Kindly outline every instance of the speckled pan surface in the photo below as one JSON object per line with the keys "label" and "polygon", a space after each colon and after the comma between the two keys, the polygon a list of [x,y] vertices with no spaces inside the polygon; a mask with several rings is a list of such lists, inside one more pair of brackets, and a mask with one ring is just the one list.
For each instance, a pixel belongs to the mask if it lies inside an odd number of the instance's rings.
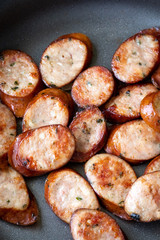
{"label": "speckled pan surface", "polygon": [[[39,64],[40,58],[47,45],[59,36],[67,33],[76,32],[81,32],[88,35],[93,42],[94,50],[94,55],[91,65],[102,65],[110,68],[111,59],[114,52],[121,42],[130,36],[142,29],[160,25],[160,7],[159,0],[146,1],[144,0],[138,1],[131,0],[121,1],[116,0],[112,1],[108,0],[104,1],[100,0],[83,0],[79,1],[73,0],[43,0],[6,0],[0,2],[0,49],[19,49],[31,55],[35,61]],[[32,240],[73,240],[70,231],[69,226],[56,217],[46,203],[44,197],[44,182],[47,175],[41,177],[27,178],[27,184],[34,194],[38,203],[40,211],[40,218],[37,224],[27,227],[16,226],[4,222],[0,220],[0,240]],[[146,223],[127,222],[111,215],[115,218],[126,235],[129,240],[160,240],[160,231],[159,222],[150,223]],[[73,163],[68,165],[79,172],[84,176],[83,165]],[[134,168],[138,176],[142,175],[146,164],[135,167]]]}

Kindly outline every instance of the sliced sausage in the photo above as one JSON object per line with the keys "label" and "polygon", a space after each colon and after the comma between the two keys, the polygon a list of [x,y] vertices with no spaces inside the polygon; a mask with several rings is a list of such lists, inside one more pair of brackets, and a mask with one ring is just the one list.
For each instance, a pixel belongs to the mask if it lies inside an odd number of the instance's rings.
{"label": "sliced sausage", "polygon": [[41,91],[38,95],[34,97],[30,103],[28,105],[24,115],[23,122],[23,131],[25,131],[43,126],[55,124],[61,124],[65,126],[67,126],[69,121],[69,118],[72,114],[73,103],[70,104],[71,99],[70,95],[66,93],[59,89],[54,89],[50,88],[52,89],[46,89]]}
{"label": "sliced sausage", "polygon": [[160,171],[160,156],[158,156],[152,160],[147,166],[144,173],[145,174],[157,171]]}
{"label": "sliced sausage", "polygon": [[148,95],[143,99],[141,103],[140,110],[141,116],[146,123],[147,124],[156,131],[160,132],[160,91],[156,92],[155,92]]}
{"label": "sliced sausage", "polygon": [[122,123],[128,121],[128,120],[132,120],[140,117],[140,104],[143,98],[147,95],[153,92],[157,92],[157,88],[152,85],[153,84],[147,83],[149,84],[138,84],[125,87],[121,89],[120,90],[118,95],[112,98],[111,99],[110,101],[105,104],[103,109],[106,119],[112,122],[118,123]]}
{"label": "sliced sausage", "polygon": [[[31,98],[32,97],[38,92],[41,87],[42,83],[40,79],[40,74],[38,68],[30,56],[23,52],[15,50],[6,50],[1,53],[0,64],[0,84],[1,96],[2,100],[14,113],[17,117],[23,117],[22,113],[24,113],[24,110]],[[23,107],[23,109],[19,110],[18,107]]]}
{"label": "sliced sausage", "polygon": [[107,68],[100,66],[95,66],[89,68],[80,74],[76,79],[73,84],[71,93],[74,100],[79,107],[81,107],[85,108],[89,106],[99,106],[106,102],[111,96],[113,92],[114,88],[114,81],[113,77],[111,73]]}
{"label": "sliced sausage", "polygon": [[96,210],[84,209],[79,209],[74,212],[72,216],[70,225],[71,229],[71,232],[74,240],[102,240],[106,239],[113,240],[123,240],[125,239],[118,225],[115,220],[105,213],[101,211]]}
{"label": "sliced sausage", "polygon": [[97,209],[99,208],[99,204],[95,194],[93,190],[87,181],[77,173],[70,169],[64,169],[62,170],[61,170],[50,173],[46,180],[45,185],[45,198],[47,202],[52,209],[53,211],[59,218],[68,223],[70,222],[71,216],[76,209],[82,208]]}
{"label": "sliced sausage", "polygon": [[69,34],[63,35],[58,38],[59,39],[71,38],[80,40],[81,41],[87,46],[88,54],[86,62],[86,68],[87,66],[90,62],[92,57],[92,43],[88,36],[84,35],[86,34],[78,33],[71,33]]}
{"label": "sliced sausage", "polygon": [[158,64],[159,62],[159,42],[157,37],[153,34],[140,34],[140,33],[131,37],[121,44],[119,48],[116,51],[113,57],[112,62],[112,69],[116,78],[123,82],[130,83],[134,83],[138,82],[142,80],[149,75]]}
{"label": "sliced sausage", "polygon": [[16,120],[12,112],[4,105],[0,103],[0,167],[7,165],[7,153],[9,148],[11,144],[14,140],[16,137]]}
{"label": "sliced sausage", "polygon": [[4,169],[0,169],[0,215],[5,209],[6,211],[10,209],[24,211],[22,210],[26,210],[29,205],[29,196],[27,187],[25,182],[23,178],[20,174],[10,167],[8,167]]}
{"label": "sliced sausage", "polygon": [[37,203],[35,198],[31,192],[29,190],[29,194],[30,200],[29,205],[26,210],[20,211],[11,209],[8,211],[3,212],[3,214],[0,214],[0,218],[3,220],[13,224],[25,226],[31,225],[37,222],[39,213]]}
{"label": "sliced sausage", "polygon": [[121,159],[113,155],[109,154],[97,154],[87,161],[85,165],[85,171],[86,175],[94,190],[98,195],[102,201],[102,202],[107,209],[116,215],[127,220],[131,220],[124,210],[124,201],[130,189],[130,188],[137,178],[134,171],[128,163]]}
{"label": "sliced sausage", "polygon": [[19,135],[15,140],[10,149],[8,154],[9,158],[9,163],[18,171],[25,176],[32,176],[41,175],[45,173],[53,170],[59,168],[67,163],[71,158],[75,149],[75,142],[74,138],[69,129],[61,125],[49,125],[51,126],[46,126],[36,129],[27,131]]}
{"label": "sliced sausage", "polygon": [[81,72],[86,65],[86,63],[88,59],[88,51],[87,47],[85,43],[77,39],[68,37],[70,38],[68,38],[60,39],[55,41],[50,44],[44,52],[41,59],[40,65],[40,69],[44,83],[49,87],[61,87],[66,85],[75,79],[77,75]]}
{"label": "sliced sausage", "polygon": [[107,129],[104,117],[100,110],[98,108],[94,107],[93,108],[89,108],[83,111],[77,113],[70,125],[69,127],[71,131],[75,137],[76,145],[75,151],[72,157],[72,161],[79,162],[84,162],[87,160],[97,152],[103,147],[106,141],[107,133]]}
{"label": "sliced sausage", "polygon": [[160,133],[159,133],[155,131],[151,128],[142,120],[134,120],[129,122],[128,122],[118,126],[112,131],[108,139],[107,145],[105,147],[105,151],[107,152],[121,157],[128,161],[136,164],[153,158],[160,154]]}
{"label": "sliced sausage", "polygon": [[126,198],[125,203],[125,209],[128,214],[135,220],[139,221],[148,222],[158,220],[160,220],[160,171],[156,172],[155,172],[144,175],[137,179],[137,180],[132,186]]}

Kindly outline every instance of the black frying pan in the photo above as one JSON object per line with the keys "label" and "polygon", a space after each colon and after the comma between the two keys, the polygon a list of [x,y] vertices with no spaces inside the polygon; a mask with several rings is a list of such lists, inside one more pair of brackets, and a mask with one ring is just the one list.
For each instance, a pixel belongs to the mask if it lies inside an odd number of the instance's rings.
{"label": "black frying pan", "polygon": [[[139,0],[120,1],[116,0],[112,1],[84,0],[79,1],[73,0],[43,0],[6,0],[0,2],[0,49],[19,49],[31,55],[38,65],[43,51],[47,45],[59,36],[67,33],[76,32],[81,32],[89,36],[93,43],[94,47],[94,55],[91,65],[102,65],[110,68],[111,59],[114,52],[121,42],[130,36],[142,29],[160,25],[160,5],[159,0],[155,1]],[[45,176],[26,179],[28,185],[36,197],[40,211],[40,219],[37,224],[27,227],[22,227],[13,225],[0,220],[0,240],[33,240],[71,240],[72,238],[70,233],[69,226],[56,217],[44,200],[44,186]],[[127,222],[109,214],[115,218],[125,233],[129,240],[160,240],[160,222],[146,223]],[[83,165],[71,164],[68,166],[73,168],[79,172],[84,176]],[[146,164],[134,167],[138,176],[142,175]]]}

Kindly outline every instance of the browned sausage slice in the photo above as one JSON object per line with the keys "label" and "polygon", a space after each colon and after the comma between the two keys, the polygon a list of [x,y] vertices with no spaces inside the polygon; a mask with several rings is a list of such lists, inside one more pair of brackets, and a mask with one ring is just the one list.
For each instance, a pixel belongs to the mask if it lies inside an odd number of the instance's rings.
{"label": "browned sausage slice", "polygon": [[121,157],[128,161],[136,164],[153,158],[160,154],[160,133],[159,133],[155,131],[151,128],[142,120],[134,120],[129,122],[128,122],[118,126],[112,131],[108,139],[108,143],[105,147],[105,151],[107,152]]}
{"label": "browned sausage slice", "polygon": [[113,57],[112,62],[112,69],[116,78],[123,82],[130,83],[134,83],[138,82],[142,80],[149,75],[159,62],[159,42],[157,37],[153,34],[136,34],[128,39],[120,45],[120,46],[116,51]]}
{"label": "browned sausage slice", "polygon": [[82,71],[86,64],[87,59],[88,51],[87,47],[85,43],[77,39],[71,38],[64,38],[66,39],[62,39],[52,42],[43,53],[40,64],[40,69],[42,76],[42,78],[45,84],[50,87],[56,86],[57,87],[61,87],[66,85],[75,79],[78,74]]}
{"label": "browned sausage slice", "polygon": [[158,220],[160,219],[160,190],[159,192],[160,186],[160,171],[156,172],[155,172],[144,175],[141,177],[137,179],[137,180],[132,186],[126,198],[125,203],[125,209],[128,214],[135,220],[139,221],[148,222]]}
{"label": "browned sausage slice", "polygon": [[144,173],[145,174],[157,171],[160,171],[160,156],[158,156],[152,160],[147,166]]}
{"label": "browned sausage slice", "polygon": [[7,153],[9,148],[11,144],[14,140],[16,136],[16,120],[12,112],[4,105],[0,103],[0,167],[5,166],[7,163]]}
{"label": "browned sausage slice", "polygon": [[8,167],[4,169],[0,169],[0,213],[3,211],[8,209],[19,210],[23,211],[24,210],[29,206],[29,196],[27,188],[25,182],[23,178],[20,174],[10,167]]}
{"label": "browned sausage slice", "polygon": [[114,81],[113,77],[111,73],[107,68],[100,66],[95,66],[90,68],[89,68],[80,74],[76,79],[73,84],[71,93],[74,100],[78,106],[86,108],[86,107],[91,106],[99,106],[106,102],[109,99],[113,92],[114,88]]}
{"label": "browned sausage slice", "polygon": [[113,240],[123,240],[125,239],[118,225],[115,220],[105,213],[97,210],[83,209],[77,209],[73,214],[71,220],[70,226],[71,228],[71,232],[74,240],[102,240],[106,239]]}
{"label": "browned sausage slice", "polygon": [[[46,89],[39,92],[37,96],[36,95],[28,105],[24,115],[23,122],[23,131],[25,131],[43,126],[55,124],[61,124],[65,126],[67,126],[69,119],[70,116],[72,112],[72,106],[71,106],[69,101],[68,94],[59,89],[54,89],[50,88],[52,89]],[[58,96],[57,91],[61,93]]]}
{"label": "browned sausage slice", "polygon": [[38,208],[36,201],[36,200],[31,192],[29,190],[29,194],[30,200],[29,205],[26,210],[21,211],[10,209],[12,210],[6,211],[2,214],[0,216],[1,219],[10,223],[12,223],[18,225],[26,226],[34,224],[36,221],[37,223],[39,213]]}
{"label": "browned sausage slice", "polygon": [[155,92],[148,95],[143,99],[141,103],[140,110],[141,116],[146,123],[147,124],[156,131],[160,132],[160,91],[156,92]]}
{"label": "browned sausage slice", "polygon": [[9,157],[9,161],[12,166],[18,171],[22,174],[26,176],[30,176],[41,175],[45,173],[53,170],[59,168],[64,165],[69,161],[72,156],[75,149],[75,142],[74,138],[69,129],[61,125],[49,125],[51,126],[46,126],[36,129],[24,132],[18,136],[12,145],[8,153]]}
{"label": "browned sausage slice", "polygon": [[21,175],[10,167],[6,167],[4,170],[0,169],[0,218],[3,220],[14,224],[26,226],[24,225],[30,225],[36,222],[37,221],[38,213],[38,209],[36,201],[32,193],[29,190],[29,193],[23,178]]}
{"label": "browned sausage slice", "polygon": [[72,38],[77,39],[81,41],[86,45],[88,50],[88,54],[87,58],[88,58],[86,61],[86,66],[90,63],[92,56],[92,43],[88,36],[84,35],[86,34],[80,33],[71,33],[69,34],[63,35],[58,38],[59,39]]}
{"label": "browned sausage slice", "polygon": [[75,137],[76,141],[76,146],[75,151],[72,157],[72,161],[79,162],[84,162],[87,160],[97,152],[104,146],[106,140],[107,134],[107,129],[104,117],[100,110],[96,107],[92,107],[94,108],[89,108],[83,111],[77,113],[70,125],[69,127],[71,131]]}
{"label": "browned sausage slice", "polygon": [[152,85],[153,84],[147,83],[149,84],[138,84],[125,87],[120,90],[118,95],[114,97],[108,102],[104,105],[104,112],[106,119],[111,121],[112,122],[121,123],[141,117],[140,116],[140,105],[143,98],[147,95],[153,92],[157,92],[157,88]]}
{"label": "browned sausage slice", "polygon": [[68,223],[70,222],[71,216],[76,209],[83,208],[95,209],[99,208],[99,204],[95,194],[93,190],[87,181],[77,173],[70,169],[65,169],[57,171],[56,171],[49,174],[45,183],[45,198],[47,202],[50,206],[55,214],[64,221]]}
{"label": "browned sausage slice", "polygon": [[[30,56],[23,52],[15,50],[6,50],[1,53],[0,66],[0,84],[1,96],[2,100],[14,113],[17,117],[22,117],[24,112],[24,110],[28,103],[34,95],[38,92],[41,87],[42,83],[40,79],[40,74],[38,68]],[[19,105],[23,109],[19,110]]]}
{"label": "browned sausage slice", "polygon": [[86,175],[94,190],[98,195],[102,201],[102,202],[107,209],[123,219],[130,220],[130,218],[124,210],[124,201],[129,191],[131,186],[135,181],[137,179],[136,175],[134,171],[128,163],[121,159],[113,155],[109,154],[98,154],[93,157],[86,162],[85,167],[85,171]]}

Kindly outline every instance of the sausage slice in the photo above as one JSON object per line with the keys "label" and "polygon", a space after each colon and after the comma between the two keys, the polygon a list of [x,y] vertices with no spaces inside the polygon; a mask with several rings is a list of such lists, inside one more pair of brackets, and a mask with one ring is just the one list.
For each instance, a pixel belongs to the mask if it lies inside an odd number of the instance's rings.
{"label": "sausage slice", "polygon": [[5,210],[10,209],[23,211],[24,210],[29,206],[29,196],[26,184],[23,178],[20,174],[10,167],[8,167],[4,169],[0,169],[0,213]]}
{"label": "sausage slice", "polygon": [[115,220],[105,213],[97,210],[83,209],[77,209],[73,214],[71,220],[70,226],[71,228],[71,232],[74,240],[91,240],[89,239],[96,240],[102,240],[106,239],[115,240],[123,240],[125,239],[118,225]]}
{"label": "sausage slice", "polygon": [[144,175],[137,179],[137,180],[132,186],[126,198],[125,203],[125,210],[133,219],[138,221],[149,222],[153,221],[158,220],[160,219],[160,190],[159,192],[160,186],[160,171],[156,172],[155,172]]}
{"label": "sausage slice", "polygon": [[90,63],[92,56],[92,43],[88,36],[84,35],[86,34],[80,33],[72,33],[64,35],[63,35],[58,38],[59,41],[59,39],[72,38],[77,39],[81,41],[86,45],[88,52],[88,54],[86,62],[86,66]]}
{"label": "sausage slice", "polygon": [[10,148],[8,155],[9,155],[9,163],[18,171],[25,176],[32,176],[41,175],[45,173],[53,170],[59,168],[67,163],[71,158],[75,149],[75,142],[74,138],[69,129],[61,125],[49,125],[51,126],[46,126],[36,129],[24,132],[17,137],[14,142]]}
{"label": "sausage slice", "polygon": [[145,174],[157,171],[160,171],[160,156],[158,156],[152,160],[147,166],[144,173]]}
{"label": "sausage slice", "polygon": [[124,201],[129,191],[131,186],[135,181],[137,179],[136,175],[134,171],[128,163],[121,159],[113,155],[109,154],[98,154],[93,157],[89,159],[85,165],[85,172],[89,181],[91,184],[95,192],[97,193],[105,207],[116,215],[127,220],[131,220],[124,210]]}
{"label": "sausage slice", "polygon": [[140,117],[140,105],[143,98],[147,95],[153,92],[157,92],[157,88],[152,85],[153,84],[147,83],[149,84],[138,84],[125,87],[121,89],[120,90],[118,95],[114,97],[112,97],[110,101],[105,104],[103,109],[106,119],[112,122],[118,123],[122,123],[128,121],[128,120],[132,120]]}
{"label": "sausage slice", "polygon": [[75,79],[77,75],[81,72],[86,65],[86,61],[88,60],[88,50],[86,44],[78,39],[72,38],[68,38],[60,39],[55,41],[50,44],[44,52],[41,59],[40,65],[40,69],[44,83],[49,87],[61,87],[66,85]]}
{"label": "sausage slice", "polygon": [[79,162],[84,162],[87,160],[97,152],[103,147],[106,141],[107,133],[107,129],[104,117],[100,110],[96,107],[92,107],[94,108],[89,108],[80,112],[78,112],[71,123],[69,127],[71,131],[75,137],[76,144],[75,151],[72,157],[72,161]]}
{"label": "sausage slice", "polygon": [[73,105],[70,95],[66,93],[59,89],[55,89],[51,88],[52,89],[46,89],[39,92],[37,96],[36,95],[28,105],[24,115],[23,122],[23,131],[25,131],[43,126],[55,124],[61,124],[65,126],[67,126],[68,122],[69,122],[69,118],[72,114],[73,109]]}
{"label": "sausage slice", "polygon": [[0,169],[0,218],[5,221],[18,225],[24,225],[22,226],[34,224],[37,220],[39,214],[37,204],[35,199],[32,193],[29,190],[29,193],[23,178],[21,175],[10,167],[8,167],[4,169]]}
{"label": "sausage slice", "polygon": [[14,140],[16,136],[16,120],[12,112],[4,105],[0,103],[0,167],[7,165],[7,153],[9,148],[11,144]]}
{"label": "sausage slice", "polygon": [[112,62],[112,70],[116,78],[123,82],[130,83],[134,83],[138,82],[142,80],[149,75],[158,64],[159,62],[159,42],[157,37],[153,34],[140,34],[140,33],[131,37],[121,44],[119,48],[116,51],[113,57]]}
{"label": "sausage slice", "polygon": [[[40,78],[40,74],[38,68],[30,56],[23,52],[15,50],[6,50],[1,53],[0,64],[0,82],[1,98],[4,103],[12,110],[17,117],[22,117],[24,113],[25,108],[33,96],[38,92],[41,87],[42,84]],[[21,109],[18,108],[21,107]]]}
{"label": "sausage slice", "polygon": [[70,169],[64,169],[62,170],[61,170],[50,173],[46,180],[45,185],[45,197],[46,201],[52,209],[53,211],[59,218],[68,223],[70,222],[71,216],[76,209],[83,208],[95,209],[99,208],[99,204],[95,194],[93,190],[87,181],[77,173]]}
{"label": "sausage slice", "polygon": [[148,95],[143,99],[141,103],[140,110],[141,116],[146,123],[147,124],[156,131],[160,132],[160,91],[156,92],[155,92]]}
{"label": "sausage slice", "polygon": [[135,120],[128,122],[118,126],[112,131],[108,139],[107,145],[105,147],[105,152],[110,153],[123,158],[128,161],[136,164],[153,158],[160,154],[160,133],[159,133],[155,131],[151,128],[142,120]]}
{"label": "sausage slice", "polygon": [[74,100],[79,107],[81,107],[85,108],[89,106],[99,106],[106,102],[109,99],[113,92],[114,88],[114,81],[113,77],[111,73],[107,68],[100,66],[95,66],[90,68],[89,68],[80,74],[76,79],[73,84],[71,93]]}

